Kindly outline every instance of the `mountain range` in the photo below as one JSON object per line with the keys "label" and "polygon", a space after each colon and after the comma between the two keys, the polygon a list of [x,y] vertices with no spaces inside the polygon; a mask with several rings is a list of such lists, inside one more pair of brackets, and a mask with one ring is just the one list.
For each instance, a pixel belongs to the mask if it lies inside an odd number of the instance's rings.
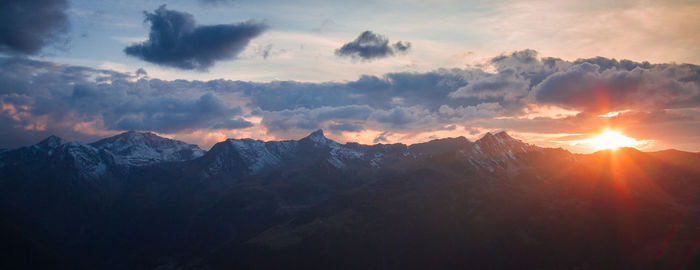
{"label": "mountain range", "polygon": [[157,136],[152,133],[131,131],[91,143],[67,142],[54,135],[32,146],[0,150],[0,266],[5,269],[54,268],[79,269],[264,269],[295,268],[328,269],[451,269],[455,268],[498,269],[692,269],[700,265],[700,154],[673,150],[646,153],[630,147],[576,155],[560,148],[543,148],[514,139],[505,132],[489,133],[473,142],[463,137],[440,139],[412,145],[339,143],[326,138],[320,129],[299,140],[265,141],[249,139],[228,139],[205,151],[194,145]]}

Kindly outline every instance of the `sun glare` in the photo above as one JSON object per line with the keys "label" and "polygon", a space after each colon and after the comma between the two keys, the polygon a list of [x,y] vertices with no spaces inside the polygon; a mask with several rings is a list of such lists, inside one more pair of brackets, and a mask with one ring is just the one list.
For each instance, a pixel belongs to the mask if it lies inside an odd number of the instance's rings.
{"label": "sun glare", "polygon": [[637,147],[645,143],[644,141],[639,141],[629,137],[623,135],[618,131],[610,130],[606,130],[601,133],[594,136],[594,137],[578,142],[588,145],[596,151],[608,149],[616,149],[620,147]]}

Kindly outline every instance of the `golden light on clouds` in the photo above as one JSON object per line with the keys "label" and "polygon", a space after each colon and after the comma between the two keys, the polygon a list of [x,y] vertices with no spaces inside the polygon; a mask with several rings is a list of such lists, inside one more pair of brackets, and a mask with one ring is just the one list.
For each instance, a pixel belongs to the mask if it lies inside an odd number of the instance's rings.
{"label": "golden light on clouds", "polygon": [[623,111],[619,111],[609,112],[606,114],[599,115],[599,117],[607,118],[616,117],[620,115],[621,114],[626,113],[632,111],[630,110],[621,110]]}
{"label": "golden light on clouds", "polygon": [[550,105],[542,105],[532,104],[526,108],[526,118],[531,119],[542,117],[546,117],[554,119],[559,119],[577,115],[581,111],[572,110],[563,108],[558,106]]}
{"label": "golden light on clouds", "polygon": [[518,116],[502,116],[494,117],[494,119],[530,119],[541,118],[562,119],[568,117],[574,116],[580,113],[580,111],[568,109],[553,105],[546,105],[530,104],[525,108],[523,110],[523,114]]}

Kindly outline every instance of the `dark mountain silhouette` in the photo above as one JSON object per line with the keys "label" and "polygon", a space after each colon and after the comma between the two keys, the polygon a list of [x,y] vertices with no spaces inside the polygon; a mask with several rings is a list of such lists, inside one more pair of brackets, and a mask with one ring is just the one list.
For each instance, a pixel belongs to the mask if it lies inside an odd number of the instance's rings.
{"label": "dark mountain silhouette", "polygon": [[504,132],[488,134],[473,143],[464,137],[441,139],[415,145],[338,143],[329,139],[319,130],[299,140],[265,142],[251,139],[227,139],[205,152],[193,145],[160,137],[151,133],[129,132],[88,144],[69,142],[53,136],[33,146],[0,150],[0,267],[6,269],[55,268],[78,269],[412,269],[694,269],[700,265],[697,245],[700,241],[700,154],[671,150],[646,153],[630,148],[602,151],[586,155],[574,154],[562,149],[542,148],[514,139]]}

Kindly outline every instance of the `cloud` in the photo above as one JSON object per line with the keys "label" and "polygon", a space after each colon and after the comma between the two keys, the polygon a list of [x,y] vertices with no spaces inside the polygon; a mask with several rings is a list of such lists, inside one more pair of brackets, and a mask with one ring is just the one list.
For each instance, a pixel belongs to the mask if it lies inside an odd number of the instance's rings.
{"label": "cloud", "polygon": [[332,132],[341,132],[345,131],[356,132],[364,130],[364,126],[360,124],[358,124],[347,122],[341,122],[343,123],[335,124],[329,124],[328,129]]}
{"label": "cloud", "polygon": [[386,110],[373,108],[368,105],[352,105],[332,107],[323,107],[311,109],[301,108],[291,110],[271,111],[264,111],[262,125],[266,127],[269,133],[286,134],[295,131],[309,131],[319,129],[326,129],[337,132],[342,131],[360,131],[366,129],[388,129],[405,131],[415,129],[422,129],[436,124],[439,120],[435,114],[420,106],[402,107],[397,107]]}
{"label": "cloud", "polygon": [[[218,134],[217,138],[228,136],[260,136],[285,139],[296,138],[320,127],[337,136],[353,133],[371,142],[375,135],[385,131],[384,142],[424,134],[449,134],[501,130],[534,133],[585,133],[609,125],[627,126],[643,135],[654,131],[642,125],[673,128],[676,133],[684,126],[699,125],[700,95],[700,67],[686,64],[658,64],[601,58],[582,59],[574,61],[538,57],[536,52],[527,50],[504,55],[491,59],[492,68],[439,69],[427,72],[396,72],[379,76],[365,75],[353,81],[317,83],[289,81],[254,82],[223,80],[199,81],[176,80],[170,81],[149,78],[144,70],[136,70],[132,73],[58,64],[21,58],[0,57],[0,147],[28,144],[53,133],[69,139],[95,137],[101,134],[132,129],[147,130],[196,138],[192,134]],[[629,110],[618,117],[602,118],[606,110]],[[699,136],[687,133],[681,139],[688,141]]]}
{"label": "cloud", "polygon": [[370,120],[376,121],[381,126],[387,129],[402,130],[410,130],[420,128],[424,128],[427,126],[433,125],[437,123],[436,117],[428,110],[420,106],[414,106],[410,107],[397,107],[387,110],[375,110],[370,117]]}
{"label": "cloud", "polygon": [[411,47],[411,43],[400,41],[390,45],[388,38],[382,35],[374,33],[370,31],[365,31],[358,36],[355,40],[345,44],[334,52],[338,56],[348,56],[354,58],[359,58],[363,60],[370,60],[392,56],[396,53],[406,53]]}
{"label": "cloud", "polygon": [[0,4],[0,52],[5,53],[36,54],[45,46],[60,39],[67,31],[69,27],[69,22],[66,10],[68,6],[67,1],[63,0],[3,0]]}
{"label": "cloud", "polygon": [[439,110],[439,114],[450,120],[447,122],[462,122],[466,120],[484,118],[488,119],[493,118],[500,115],[504,108],[500,104],[496,103],[481,103],[474,106],[459,106],[454,108],[447,105],[442,105]]}
{"label": "cloud", "polygon": [[[672,72],[666,67],[661,66],[650,68],[644,68],[637,66],[630,70],[611,68],[601,70],[600,66],[586,62],[574,65],[566,70],[551,74],[534,89],[534,96],[538,102],[559,105],[570,108],[594,112],[605,112],[629,109],[648,111],[675,107],[698,96],[698,82],[685,81],[675,76],[676,70]],[[691,72],[687,68],[685,73]]]}
{"label": "cloud", "polygon": [[464,104],[474,105],[480,102],[477,98],[450,98],[448,95],[457,89],[466,85],[471,79],[483,76],[484,72],[475,70],[442,69],[423,73],[414,73],[404,72],[387,74],[381,77],[371,76],[362,76],[359,80],[347,83],[351,91],[358,100],[379,108],[386,109],[399,105],[406,106],[422,105],[432,111],[436,111],[443,104],[457,105]]}
{"label": "cloud", "polygon": [[148,75],[146,70],[142,68],[139,68],[136,72],[136,76],[142,76],[147,77]]}
{"label": "cloud", "polygon": [[198,99],[158,98],[152,99],[147,103],[132,103],[122,105],[130,107],[127,112],[117,108],[117,111],[102,111],[103,114],[112,113],[117,113],[113,120],[106,123],[108,128],[116,130],[152,130],[165,133],[173,133],[203,128],[220,129],[235,129],[251,127],[251,123],[240,118],[232,119],[232,117],[242,115],[241,107],[232,107],[226,104],[222,100],[210,93],[206,93]]}
{"label": "cloud", "polygon": [[[504,75],[520,78],[529,82],[530,88],[536,85],[553,73],[570,67],[573,63],[556,58],[548,57],[540,58],[537,51],[529,49],[518,51],[509,54],[505,54],[492,58],[489,62],[497,71],[497,73],[505,73]],[[507,79],[509,76],[502,76]]]}
{"label": "cloud", "polygon": [[142,43],[129,46],[123,50],[127,54],[155,64],[183,69],[191,69],[206,70],[214,65],[216,61],[231,59],[235,57],[246,48],[250,40],[260,35],[269,27],[265,24],[251,21],[235,24],[226,24],[197,26],[193,16],[184,12],[169,10],[163,5],[151,13],[145,12],[146,20],[151,26],[148,40]]}
{"label": "cloud", "polygon": [[231,96],[205,87],[203,83],[180,81],[167,82],[143,77],[143,72],[125,73],[81,67],[63,65],[20,58],[0,58],[0,108],[0,124],[4,130],[1,145],[20,145],[32,143],[39,138],[54,134],[74,138],[93,138],[106,131],[147,130],[165,133],[177,133],[188,132],[198,129],[239,129],[249,127],[253,124],[242,118],[246,114],[241,106],[230,101]]}
{"label": "cloud", "polygon": [[504,54],[491,59],[491,63],[495,64],[499,69],[510,68],[516,68],[520,66],[531,65],[535,65],[539,64],[538,53],[537,51],[530,49],[524,49],[526,50],[516,51],[508,55]]}
{"label": "cloud", "polygon": [[388,134],[389,136],[389,132],[388,131],[384,131],[376,136],[373,141],[375,144],[378,143],[388,142],[389,141],[387,137]]}
{"label": "cloud", "polygon": [[[336,130],[351,126],[343,124],[349,121],[358,121],[365,122],[373,111],[371,107],[364,105],[347,105],[349,106],[326,107],[314,108],[316,109],[300,108],[292,110],[270,111],[263,112],[263,120],[262,124],[271,132],[284,132],[291,129],[312,130],[327,127]],[[357,130],[362,129],[356,125],[351,128]]]}
{"label": "cloud", "polygon": [[623,59],[624,60],[619,61],[615,59],[611,59],[603,57],[596,57],[594,58],[584,59],[580,59],[573,62],[573,64],[581,64],[585,63],[594,64],[598,66],[600,71],[604,71],[612,69],[621,70],[625,70],[630,71],[636,68],[647,69],[652,68],[652,64],[646,61],[641,63]]}
{"label": "cloud", "polygon": [[398,105],[410,106],[417,105],[422,105],[434,111],[444,104],[457,105],[467,103],[479,103],[476,97],[472,100],[461,98],[455,99],[447,97],[449,93],[466,84],[465,78],[471,78],[470,72],[455,69],[447,70],[443,69],[424,73],[390,73],[383,76],[362,76],[358,80],[345,83],[330,82],[326,83],[310,83],[291,81],[275,81],[263,84],[236,82],[228,87],[249,93],[254,104],[267,111],[275,111],[302,107],[309,108],[316,108],[326,106],[342,106],[356,104],[365,104],[375,108],[388,109]]}
{"label": "cloud", "polygon": [[489,75],[479,80],[472,82],[466,86],[462,87],[451,93],[449,95],[454,98],[461,97],[475,97],[480,99],[503,98],[507,100],[513,100],[527,95],[530,87],[530,82],[517,75],[514,70],[509,69],[493,75]]}

